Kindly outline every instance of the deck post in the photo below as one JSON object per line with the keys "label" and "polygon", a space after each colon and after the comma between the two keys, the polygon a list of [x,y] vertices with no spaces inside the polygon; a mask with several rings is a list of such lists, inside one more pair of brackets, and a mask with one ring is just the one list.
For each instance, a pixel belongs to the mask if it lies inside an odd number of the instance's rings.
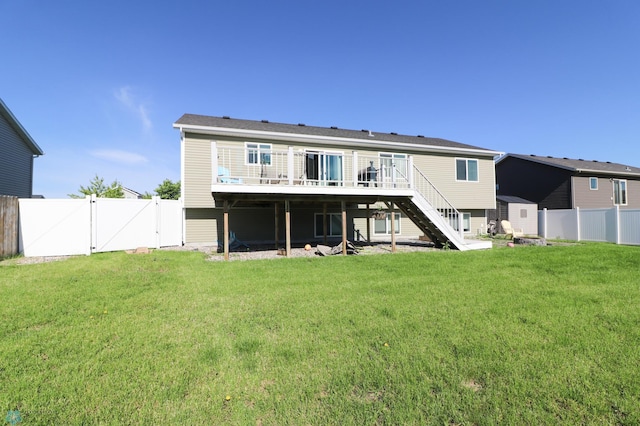
{"label": "deck post", "polygon": [[347,256],[347,222],[346,207],[346,203],[345,201],[341,201],[342,219],[342,252],[343,256]]}
{"label": "deck post", "polygon": [[211,167],[211,184],[216,184],[218,179],[218,164],[217,145],[215,141],[211,141],[210,145]]}
{"label": "deck post", "polygon": [[409,189],[414,188],[414,167],[413,156],[409,155],[408,159],[407,172],[408,187],[411,188]]}
{"label": "deck post", "polygon": [[275,229],[275,247],[276,251],[278,249],[279,237],[279,206],[277,200],[274,204],[274,209],[275,223],[274,221]]}
{"label": "deck post", "polygon": [[286,256],[289,257],[291,256],[291,237],[290,214],[290,201],[285,199],[285,230],[286,236],[285,234],[286,244]]}
{"label": "deck post", "polygon": [[225,199],[223,210],[224,211],[223,216],[223,229],[224,235],[223,239],[224,249],[224,260],[227,261],[229,260],[229,202]]}
{"label": "deck post", "polygon": [[353,151],[352,162],[352,171],[353,177],[352,175],[353,186],[355,189],[358,185],[358,179],[359,181],[358,172],[358,155],[357,151]]}
{"label": "deck post", "polygon": [[294,151],[293,146],[289,146],[288,148],[287,159],[287,167],[288,185],[291,186],[294,184]]}
{"label": "deck post", "polygon": [[395,205],[393,202],[390,204],[391,216],[391,235],[392,249],[392,253],[396,253],[396,244],[395,223]]}
{"label": "deck post", "polygon": [[370,221],[371,215],[370,210],[370,206],[367,202],[366,209],[366,234],[367,242],[370,243],[371,241],[371,219]]}

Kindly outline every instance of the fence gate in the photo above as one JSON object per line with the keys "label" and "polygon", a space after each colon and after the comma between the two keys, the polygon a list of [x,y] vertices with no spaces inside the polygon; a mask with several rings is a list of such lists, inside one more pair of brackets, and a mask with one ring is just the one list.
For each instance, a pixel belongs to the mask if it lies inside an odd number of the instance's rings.
{"label": "fence gate", "polygon": [[18,197],[0,195],[0,258],[18,254],[19,249],[18,228]]}

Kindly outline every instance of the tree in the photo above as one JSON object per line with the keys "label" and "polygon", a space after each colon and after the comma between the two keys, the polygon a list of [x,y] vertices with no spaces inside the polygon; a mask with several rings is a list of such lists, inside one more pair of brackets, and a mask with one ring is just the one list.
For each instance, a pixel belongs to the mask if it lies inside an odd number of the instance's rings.
{"label": "tree", "polygon": [[181,192],[181,185],[180,180],[174,183],[170,179],[166,179],[155,189],[155,193],[162,199],[167,199],[178,200],[180,196]]}
{"label": "tree", "polygon": [[100,198],[124,198],[124,192],[121,183],[116,180],[108,186],[104,184],[104,178],[99,177],[96,175],[90,182],[87,187],[81,186],[78,191],[81,195],[75,194],[67,194],[72,198],[84,198],[88,195],[95,194]]}

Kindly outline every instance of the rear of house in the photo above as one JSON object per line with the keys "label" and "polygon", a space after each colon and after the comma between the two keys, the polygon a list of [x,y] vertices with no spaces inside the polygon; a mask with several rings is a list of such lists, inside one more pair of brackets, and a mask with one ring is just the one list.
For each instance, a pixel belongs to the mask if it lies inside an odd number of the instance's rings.
{"label": "rear of house", "polygon": [[0,98],[0,153],[0,195],[16,196],[22,198],[31,198],[33,194],[33,159],[38,156],[43,155],[43,152]]}
{"label": "rear of house", "polygon": [[432,239],[447,239],[427,223],[438,219],[427,220],[411,201],[418,190],[429,199],[431,208],[462,236],[470,236],[487,227],[486,209],[495,208],[495,183],[494,158],[498,152],[442,139],[374,132],[308,126],[185,114],[174,125],[181,133],[182,198],[185,210],[185,243],[215,244],[223,239],[225,203],[229,210],[228,227],[238,239],[249,244],[273,243],[282,239],[288,227],[294,243],[323,242],[340,239],[345,229],[349,240],[389,239],[392,231],[398,237],[411,238],[426,234]]}

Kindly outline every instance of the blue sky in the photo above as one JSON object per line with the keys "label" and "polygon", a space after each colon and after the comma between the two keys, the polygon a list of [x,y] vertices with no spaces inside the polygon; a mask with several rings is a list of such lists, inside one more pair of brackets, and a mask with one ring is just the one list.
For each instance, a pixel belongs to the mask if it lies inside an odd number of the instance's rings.
{"label": "blue sky", "polygon": [[638,0],[442,1],[260,1],[107,1],[103,2],[0,0],[0,96],[46,154],[35,160],[34,192],[50,198],[64,198],[97,175],[140,192],[151,191],[165,178],[180,179],[179,134],[171,125],[184,113],[328,126],[438,137],[504,152],[602,160],[640,166],[640,7]]}

